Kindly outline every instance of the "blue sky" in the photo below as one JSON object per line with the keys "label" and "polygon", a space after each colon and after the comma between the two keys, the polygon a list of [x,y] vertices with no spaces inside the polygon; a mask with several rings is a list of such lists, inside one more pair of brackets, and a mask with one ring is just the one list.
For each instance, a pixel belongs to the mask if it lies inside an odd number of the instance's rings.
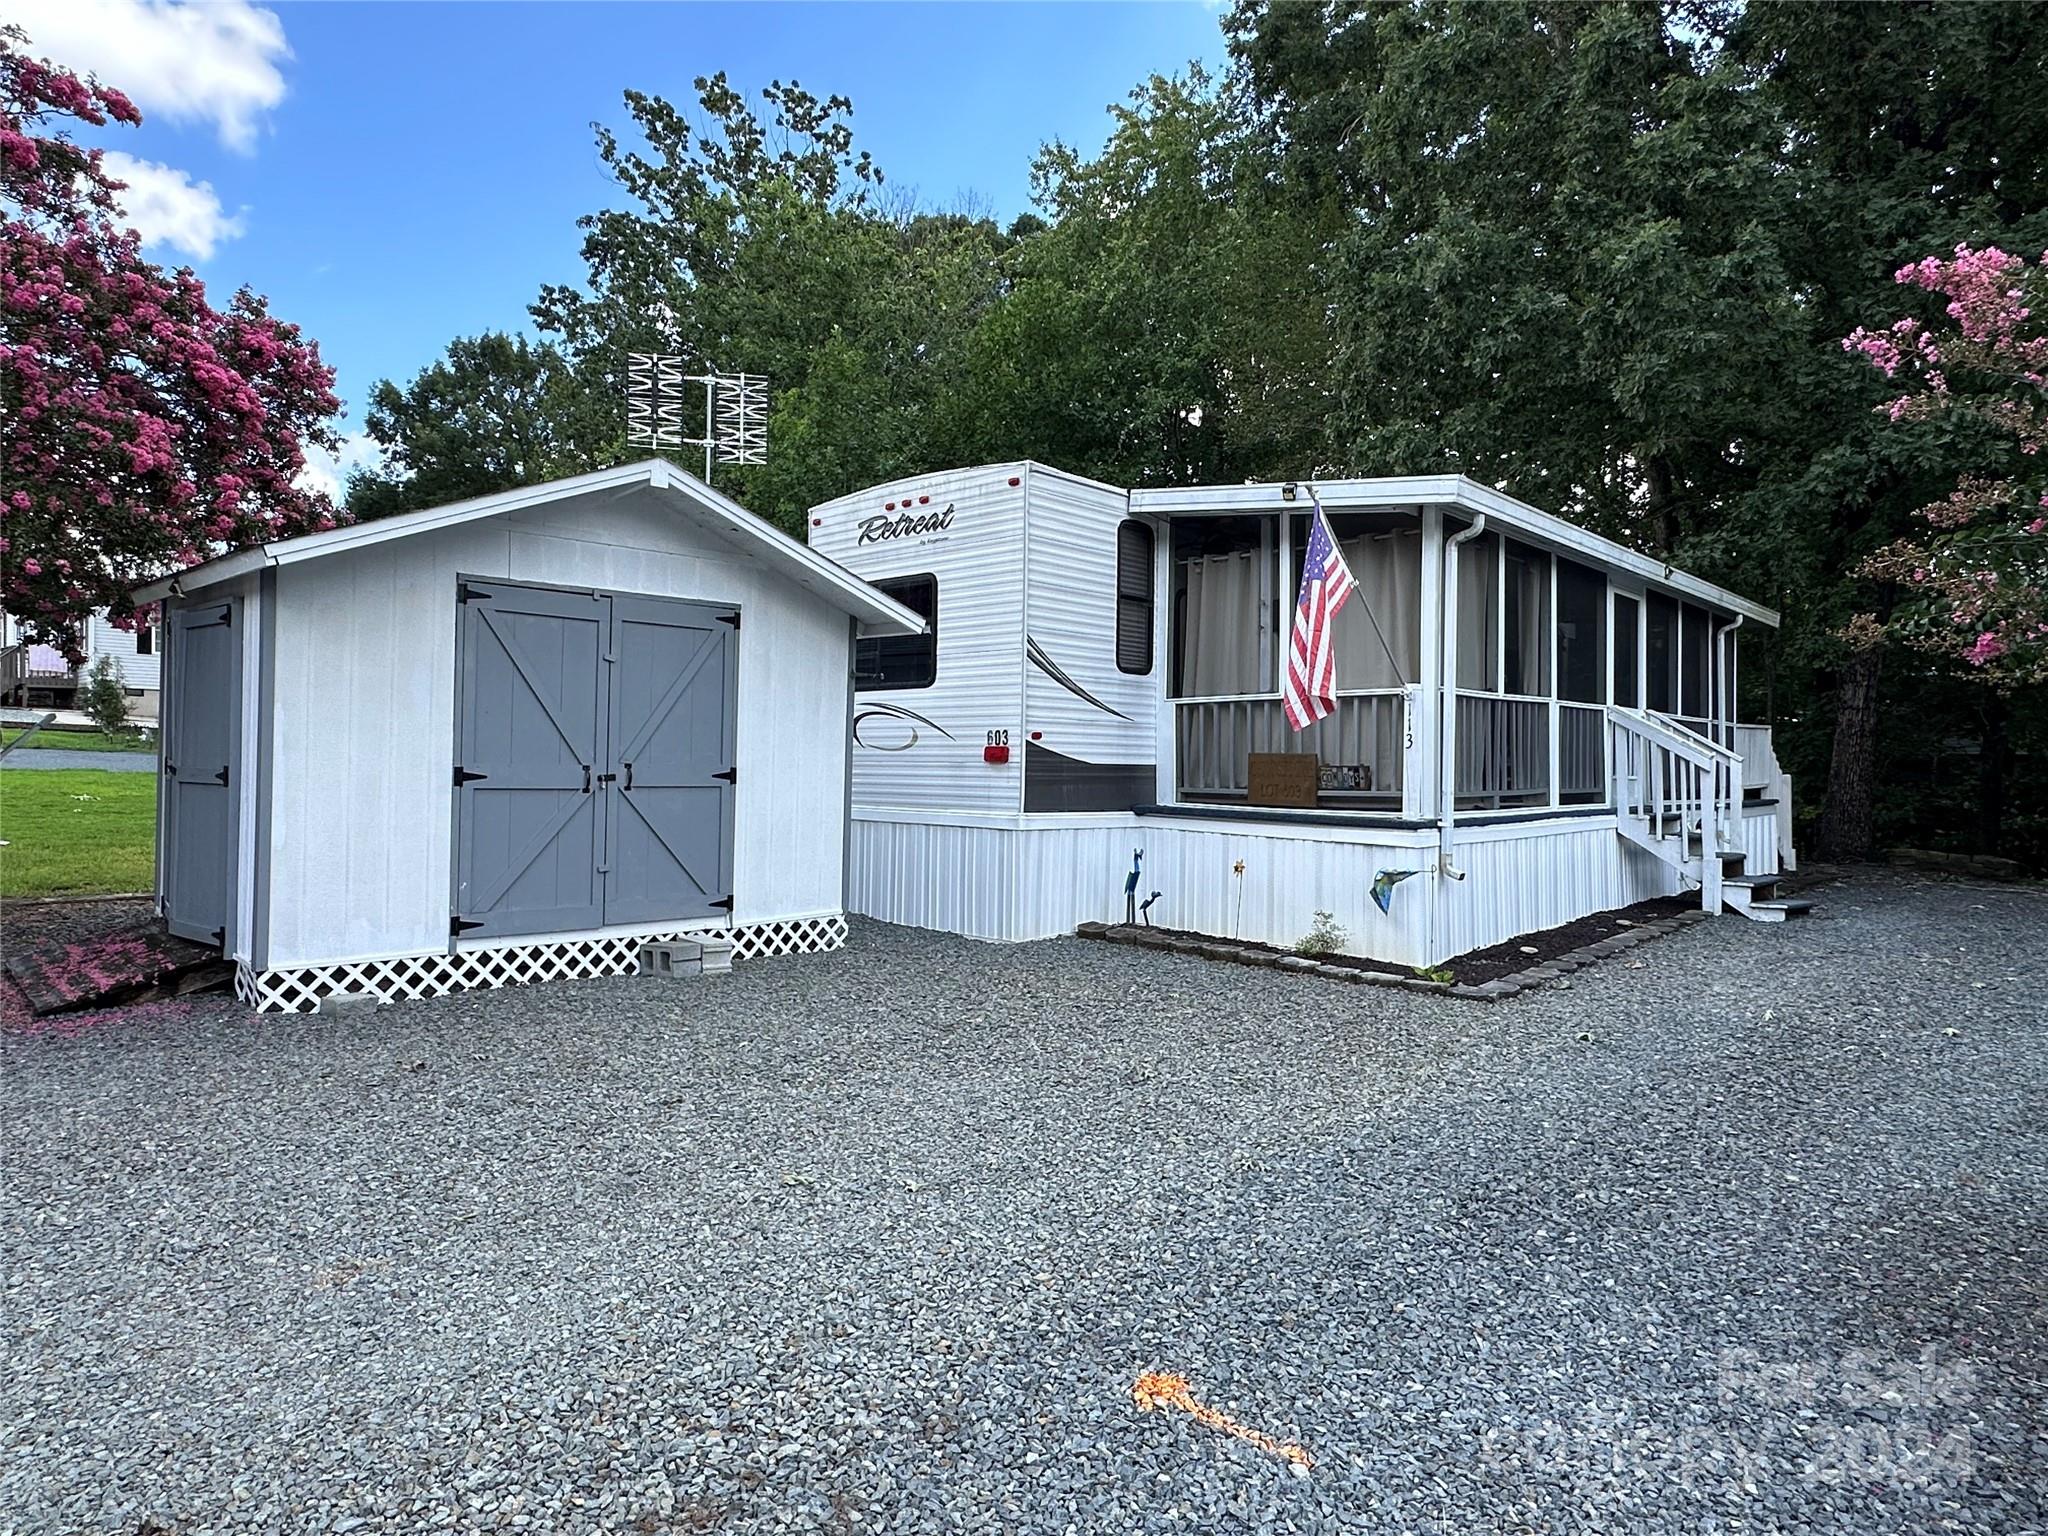
{"label": "blue sky", "polygon": [[96,73],[135,96],[148,121],[101,139],[138,161],[135,212],[158,260],[193,263],[221,296],[247,282],[321,343],[355,426],[368,388],[381,376],[410,377],[454,335],[520,325],[540,283],[580,278],[575,218],[615,198],[592,147],[591,121],[624,124],[620,93],[629,87],[692,103],[691,79],[722,69],[750,96],[776,76],[853,98],[855,135],[894,183],[941,207],[972,199],[1006,219],[1029,207],[1028,167],[1037,146],[1055,136],[1092,150],[1107,134],[1107,109],[1147,75],[1224,59],[1218,10],[1191,0],[1127,4],[295,4],[260,8],[242,0],[198,8],[147,0],[10,0],[36,51]]}

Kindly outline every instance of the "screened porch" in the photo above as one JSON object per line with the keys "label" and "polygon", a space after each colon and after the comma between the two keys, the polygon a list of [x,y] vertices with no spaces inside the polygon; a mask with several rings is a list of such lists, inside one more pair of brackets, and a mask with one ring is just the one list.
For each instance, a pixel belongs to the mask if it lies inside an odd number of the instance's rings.
{"label": "screened porch", "polygon": [[[1451,772],[1457,814],[1535,813],[1612,805],[1609,706],[1666,716],[1742,755],[1744,792],[1752,799],[1768,789],[1775,769],[1767,727],[1737,723],[1739,619],[1645,579],[1568,554],[1496,526],[1471,534],[1467,513],[1438,506],[1347,508],[1325,499],[1333,531],[1358,588],[1334,625],[1339,697],[1332,716],[1297,734],[1283,715],[1279,685],[1311,515],[1306,501],[1284,512],[1169,516],[1168,697],[1177,799],[1195,805],[1260,805],[1251,759],[1260,754],[1315,754],[1314,809],[1422,821],[1436,816],[1444,672],[1454,672],[1456,713]],[[1456,590],[1446,605],[1444,544],[1464,532],[1455,554]]]}

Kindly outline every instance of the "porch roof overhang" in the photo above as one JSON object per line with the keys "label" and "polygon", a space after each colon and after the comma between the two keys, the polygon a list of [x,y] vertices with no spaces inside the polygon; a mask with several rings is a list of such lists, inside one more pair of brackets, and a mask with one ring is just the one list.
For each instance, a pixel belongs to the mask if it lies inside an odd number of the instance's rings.
{"label": "porch roof overhang", "polygon": [[[1487,516],[1490,530],[1504,529],[1567,556],[1630,576],[1775,629],[1780,624],[1779,612],[1459,474],[1295,482],[1313,488],[1326,508],[1355,510],[1437,504]],[[1284,481],[1235,485],[1133,490],[1130,494],[1130,512],[1153,517],[1251,515],[1309,510],[1305,494],[1290,501],[1283,494]]]}
{"label": "porch roof overhang", "polygon": [[527,508],[589,495],[651,489],[668,508],[745,556],[764,559],[788,579],[861,622],[863,634],[920,634],[927,628],[923,618],[830,559],[780,531],[696,477],[663,460],[656,459],[233,551],[137,588],[131,596],[137,605],[200,592],[258,571],[338,554]]}

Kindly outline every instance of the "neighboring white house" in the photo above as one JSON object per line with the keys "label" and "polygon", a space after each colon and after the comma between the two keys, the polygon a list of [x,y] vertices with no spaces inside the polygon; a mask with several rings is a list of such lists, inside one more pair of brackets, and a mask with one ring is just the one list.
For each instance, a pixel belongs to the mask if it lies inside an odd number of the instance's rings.
{"label": "neighboring white house", "polygon": [[104,611],[95,611],[84,626],[84,663],[74,667],[55,646],[22,644],[13,619],[0,613],[0,702],[67,708],[74,706],[94,663],[102,655],[111,657],[126,696],[131,717],[150,721],[158,715],[161,633],[155,622],[130,630],[115,626]]}
{"label": "neighboring white house", "polygon": [[[1703,906],[1778,921],[1799,905],[1775,901],[1774,878],[1791,863],[1790,794],[1765,726],[1741,722],[1736,705],[1737,636],[1777,626],[1775,612],[1460,476],[1125,491],[1029,462],[933,474],[878,486],[813,508],[810,543],[927,619],[926,634],[863,641],[854,703],[853,911],[998,941],[1039,938],[1124,914],[1127,880],[1161,925],[1290,945],[1329,911],[1359,954],[1416,967],[1654,896],[1697,890]],[[1299,735],[1284,720],[1279,689],[1314,494],[1321,500],[1359,589],[1334,626],[1341,698],[1332,716]]]}
{"label": "neighboring white house", "polygon": [[137,601],[165,601],[167,646],[158,898],[173,931],[221,944],[238,965],[238,992],[261,1009],[312,1009],[335,993],[410,998],[459,988],[631,971],[646,941],[716,930],[743,956],[835,947],[844,937],[851,667],[857,633],[879,638],[919,633],[918,617],[675,467],[658,460],[239,551],[138,591]]}

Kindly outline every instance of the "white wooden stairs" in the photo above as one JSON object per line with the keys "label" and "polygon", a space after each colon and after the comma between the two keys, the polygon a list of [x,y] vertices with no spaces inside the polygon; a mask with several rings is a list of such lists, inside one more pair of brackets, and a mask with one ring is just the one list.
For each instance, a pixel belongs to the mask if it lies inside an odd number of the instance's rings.
{"label": "white wooden stairs", "polygon": [[1738,753],[1666,717],[1642,710],[1609,706],[1608,715],[1619,835],[1654,854],[1700,890],[1705,911],[1733,912],[1758,922],[1782,922],[1811,910],[1812,901],[1778,896],[1778,874],[1747,871],[1747,856],[1741,844],[1742,759]]}

